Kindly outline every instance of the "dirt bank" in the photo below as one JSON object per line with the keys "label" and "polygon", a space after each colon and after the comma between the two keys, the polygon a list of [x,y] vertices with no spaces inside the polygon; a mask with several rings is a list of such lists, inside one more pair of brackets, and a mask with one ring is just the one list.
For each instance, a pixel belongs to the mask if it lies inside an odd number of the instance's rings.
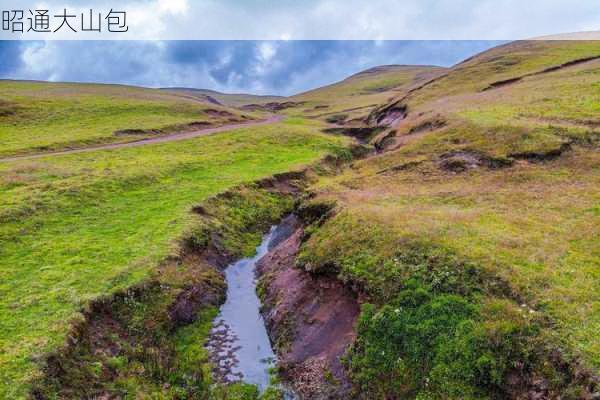
{"label": "dirt bank", "polygon": [[263,303],[263,314],[272,341],[278,354],[283,378],[289,382],[300,397],[307,399],[334,399],[347,398],[350,387],[341,359],[348,347],[355,339],[354,326],[360,310],[356,297],[335,278],[323,276],[315,276],[295,266],[295,261],[304,233],[302,226],[296,217],[291,217],[286,220],[291,235],[280,243],[257,263],[257,272],[260,277],[259,290]]}
{"label": "dirt bank", "polygon": [[[294,199],[303,195],[310,174],[331,173],[348,162],[330,155],[313,169],[283,173],[252,183],[239,186],[206,200],[190,209],[196,222],[181,238],[178,251],[164,260],[150,277],[137,285],[93,301],[82,309],[80,317],[74,321],[67,341],[62,348],[39,359],[41,375],[32,382],[31,397],[37,399],[77,399],[92,398],[113,399],[128,398],[132,393],[144,397],[163,396],[170,398],[209,398],[215,390],[228,391],[223,387],[214,387],[210,373],[211,365],[205,354],[204,345],[217,309],[225,300],[226,285],[222,271],[225,266],[245,256],[257,245],[256,239],[293,210]],[[297,350],[290,359],[303,362],[309,357],[327,356],[323,360],[331,360],[335,373],[339,376],[340,365],[334,355],[341,354],[341,349],[325,355],[317,340],[308,354]],[[324,284],[310,286],[307,276],[301,274],[298,278],[306,281],[291,284],[299,288],[305,285],[311,290],[325,290]],[[297,225],[282,227],[281,241],[293,233],[300,235]],[[326,324],[320,331],[304,330],[310,343],[325,332]],[[326,312],[334,307],[336,296],[323,303]],[[351,322],[342,325],[350,333]],[[353,316],[359,310],[353,308]]]}
{"label": "dirt bank", "polygon": [[[253,248],[255,240],[292,209],[292,196],[277,190],[277,184],[268,191],[257,184],[248,184],[233,189],[205,201],[191,211],[199,214],[200,209],[204,211],[193,228],[182,237],[177,254],[165,259],[152,275],[142,283],[94,301],[81,311],[81,318],[74,322],[68,339],[63,348],[45,356],[41,363],[42,376],[33,383],[32,397],[36,399],[115,399],[128,398],[133,394],[141,398],[209,398],[212,391],[209,362],[204,355],[204,342],[218,306],[225,301],[226,285],[222,271],[223,266],[246,255],[248,247]],[[293,182],[282,183],[285,175],[271,178],[283,187],[293,187]]]}

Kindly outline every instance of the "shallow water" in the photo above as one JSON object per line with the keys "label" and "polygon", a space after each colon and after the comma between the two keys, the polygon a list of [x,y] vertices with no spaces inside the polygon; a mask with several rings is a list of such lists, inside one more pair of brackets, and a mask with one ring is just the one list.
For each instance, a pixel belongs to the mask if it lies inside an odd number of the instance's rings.
{"label": "shallow water", "polygon": [[284,229],[272,227],[268,234],[264,236],[263,241],[257,249],[254,257],[240,260],[228,266],[225,271],[226,279],[228,285],[226,301],[221,308],[219,314],[213,323],[213,327],[208,345],[212,360],[217,367],[216,373],[222,381],[227,382],[243,381],[248,383],[257,385],[262,392],[269,384],[270,377],[269,369],[274,366],[275,356],[260,311],[261,304],[256,292],[256,283],[255,270],[256,262],[262,258],[285,234]]}

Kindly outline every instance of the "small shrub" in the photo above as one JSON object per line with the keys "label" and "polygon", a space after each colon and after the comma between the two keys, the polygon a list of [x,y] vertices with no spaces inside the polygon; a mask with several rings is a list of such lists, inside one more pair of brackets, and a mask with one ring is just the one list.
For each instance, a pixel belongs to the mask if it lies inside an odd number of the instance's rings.
{"label": "small shrub", "polygon": [[364,306],[358,324],[358,338],[348,357],[348,364],[352,379],[366,398],[468,399],[480,399],[492,394],[502,395],[506,387],[505,380],[507,373],[518,364],[531,365],[529,347],[530,339],[537,331],[524,317],[518,320],[506,315],[498,320],[487,320],[480,307],[473,299],[459,295],[436,292],[429,286],[413,278],[393,301],[379,308],[369,304]]}

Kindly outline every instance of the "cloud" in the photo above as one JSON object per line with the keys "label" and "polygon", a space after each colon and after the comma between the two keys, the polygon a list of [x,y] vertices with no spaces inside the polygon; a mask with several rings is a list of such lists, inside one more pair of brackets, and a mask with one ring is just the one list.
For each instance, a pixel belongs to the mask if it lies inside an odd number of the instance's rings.
{"label": "cloud", "polygon": [[[106,12],[111,7],[127,11],[130,29],[123,39],[190,40],[235,40],[326,39],[353,40],[462,39],[466,40],[497,39],[503,40],[528,38],[557,33],[600,29],[600,17],[597,0],[442,0],[277,0],[122,0],[111,4],[98,0],[44,0],[45,6],[55,10],[67,9],[79,12],[92,8]],[[64,35],[50,34],[46,37],[34,36],[43,39],[63,38],[80,39],[85,36],[64,31]],[[26,8],[20,0],[1,0],[5,9],[21,9]],[[86,38],[107,39],[106,32],[97,36],[85,34]],[[0,37],[7,37],[8,33],[0,31]]]}
{"label": "cloud", "polygon": [[498,44],[500,42],[476,41],[68,41],[0,42],[0,77],[5,78],[132,84],[153,87],[181,86],[212,89],[227,92],[244,92],[289,95],[334,82],[365,69],[381,64],[428,64],[450,66],[469,56]]}

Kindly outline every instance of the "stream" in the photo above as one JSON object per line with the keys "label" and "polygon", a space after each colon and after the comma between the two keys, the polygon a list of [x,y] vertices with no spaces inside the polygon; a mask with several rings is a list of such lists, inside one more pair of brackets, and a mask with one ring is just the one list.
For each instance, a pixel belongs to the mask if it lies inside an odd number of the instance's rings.
{"label": "stream", "polygon": [[261,303],[256,293],[256,286],[255,267],[257,262],[289,234],[285,223],[281,223],[278,227],[272,227],[269,233],[264,236],[262,242],[256,249],[256,255],[251,258],[242,259],[228,266],[225,270],[226,281],[228,286],[226,302],[221,307],[220,312],[213,322],[213,326],[207,346],[211,359],[215,367],[214,373],[218,379],[224,383],[242,381],[246,383],[257,385],[261,392],[268,387],[270,379],[269,370],[274,367],[276,358],[269,339],[263,318],[260,312]]}

